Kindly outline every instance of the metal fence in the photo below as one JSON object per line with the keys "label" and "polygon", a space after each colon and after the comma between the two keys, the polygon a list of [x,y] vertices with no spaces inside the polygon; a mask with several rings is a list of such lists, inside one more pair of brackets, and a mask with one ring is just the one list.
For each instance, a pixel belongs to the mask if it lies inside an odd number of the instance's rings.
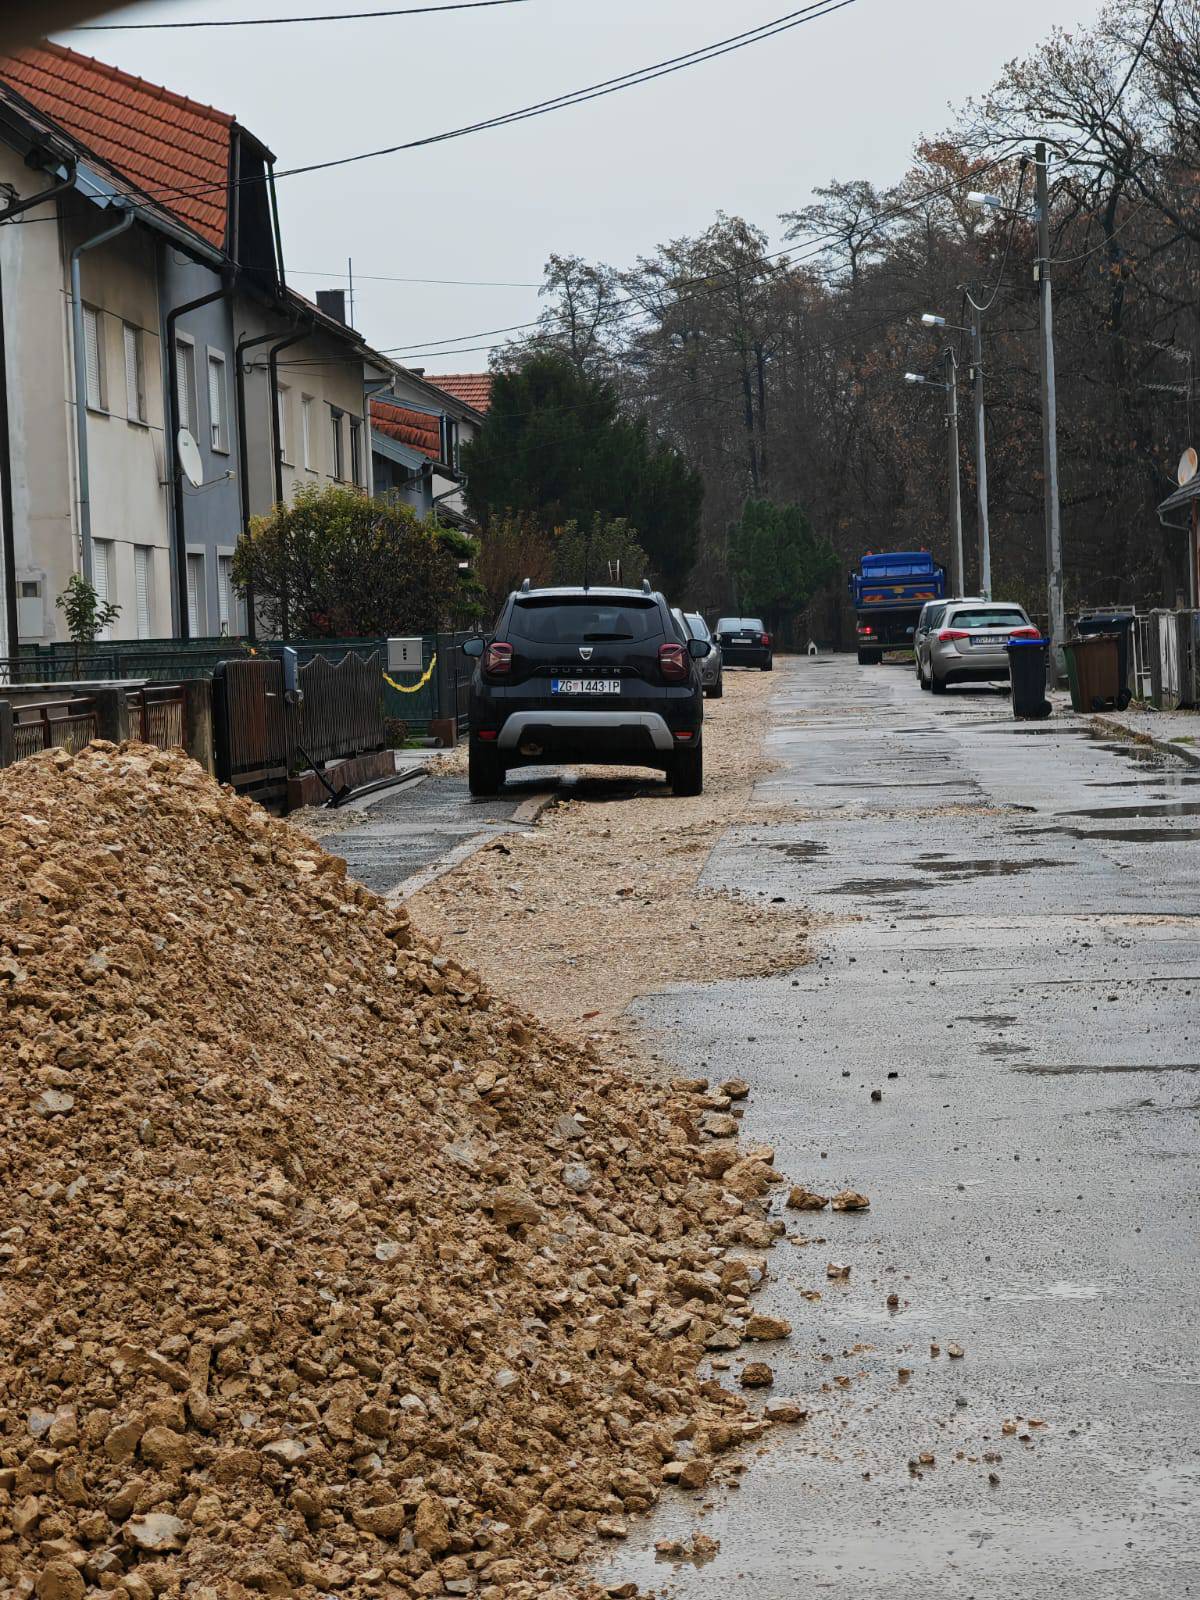
{"label": "metal fence", "polygon": [[1200,610],[1163,610],[1150,612],[1150,663],[1152,684],[1151,697],[1155,706],[1163,711],[1200,706]]}

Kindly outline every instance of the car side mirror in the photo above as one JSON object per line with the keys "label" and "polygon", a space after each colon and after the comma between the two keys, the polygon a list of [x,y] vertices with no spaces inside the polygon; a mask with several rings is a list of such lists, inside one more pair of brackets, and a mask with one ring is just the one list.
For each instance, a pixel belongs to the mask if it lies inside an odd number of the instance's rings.
{"label": "car side mirror", "polygon": [[485,647],[485,640],[481,637],[475,636],[463,642],[461,646],[464,655],[477,658],[482,657]]}
{"label": "car side mirror", "polygon": [[700,660],[706,657],[711,653],[712,647],[708,640],[693,638],[688,641],[688,654],[694,659]]}

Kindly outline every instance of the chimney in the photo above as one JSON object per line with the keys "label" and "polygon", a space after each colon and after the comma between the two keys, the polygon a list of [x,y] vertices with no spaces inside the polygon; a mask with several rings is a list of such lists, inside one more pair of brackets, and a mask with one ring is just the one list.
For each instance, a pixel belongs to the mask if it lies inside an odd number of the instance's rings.
{"label": "chimney", "polygon": [[319,309],[326,315],[344,324],[346,323],[346,292],[342,289],[323,289],[317,291],[316,298]]}

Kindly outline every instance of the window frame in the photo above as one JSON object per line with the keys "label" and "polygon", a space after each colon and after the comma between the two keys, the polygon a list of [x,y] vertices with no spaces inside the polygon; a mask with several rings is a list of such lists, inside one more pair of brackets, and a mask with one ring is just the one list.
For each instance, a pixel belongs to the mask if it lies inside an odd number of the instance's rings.
{"label": "window frame", "polygon": [[[148,426],[144,358],[144,330],[136,324],[122,321],[122,350],[125,379],[126,401],[126,420],[134,426]],[[133,391],[131,395],[129,362],[131,338],[133,347]]]}
{"label": "window frame", "polygon": [[[152,638],[154,634],[155,597],[154,592],[155,566],[154,559],[155,545],[134,544],[134,549],[135,635],[139,640]],[[144,632],[142,627],[143,600],[146,623]]]}
{"label": "window frame", "polygon": [[[228,455],[231,450],[229,426],[228,377],[228,364],[225,352],[216,347],[206,346],[206,370],[209,413],[209,445],[214,453]],[[214,392],[218,402],[216,415],[213,408]],[[217,386],[214,391],[214,372]]]}
{"label": "window frame", "polygon": [[275,426],[276,446],[279,462],[290,467],[294,466],[291,436],[291,386],[277,382],[275,390]]}
{"label": "window frame", "polygon": [[363,454],[362,449],[363,427],[361,419],[350,414],[349,419],[349,459],[350,481],[357,487],[365,487],[365,479],[363,471]]}
{"label": "window frame", "polygon": [[[97,307],[85,302],[82,306],[82,321],[85,379],[85,404],[87,410],[96,414],[107,415],[107,378],[104,345],[103,312]],[[94,399],[91,381],[92,364],[89,360],[89,354],[94,350],[95,356],[95,368],[96,382]]]}
{"label": "window frame", "polygon": [[[196,356],[195,340],[189,335],[176,331],[175,338],[176,364],[176,403],[180,429],[185,429],[197,439],[198,409],[199,405],[197,389]],[[184,415],[185,407],[187,412],[186,421]]]}
{"label": "window frame", "polygon": [[[185,553],[185,564],[188,611],[188,633],[190,638],[208,637],[207,570],[206,551],[203,547],[189,546]],[[196,584],[193,591],[193,577]]]}
{"label": "window frame", "polygon": [[[92,580],[98,604],[102,605],[113,602],[115,583],[115,549],[113,540],[104,538],[92,538]],[[107,626],[97,630],[96,641],[106,642],[112,638],[111,627]]]}
{"label": "window frame", "polygon": [[345,445],[342,425],[346,414],[342,409],[330,403],[329,408],[332,439],[332,455],[330,476],[337,482],[345,482]]}
{"label": "window frame", "polygon": [[301,448],[302,464],[305,471],[312,472],[319,471],[314,461],[312,420],[315,396],[301,393]]}
{"label": "window frame", "polygon": [[243,632],[243,625],[241,608],[242,602],[233,581],[233,563],[236,550],[232,547],[218,547],[215,552],[217,565],[217,619],[218,629],[222,637],[237,637]]}

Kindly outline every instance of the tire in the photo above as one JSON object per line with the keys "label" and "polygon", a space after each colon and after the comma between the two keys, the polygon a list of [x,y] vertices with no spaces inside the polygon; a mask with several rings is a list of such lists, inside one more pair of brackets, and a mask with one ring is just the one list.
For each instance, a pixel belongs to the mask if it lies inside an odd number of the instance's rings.
{"label": "tire", "polygon": [[670,777],[674,793],[678,797],[695,796],[701,794],[703,789],[703,748],[701,743],[697,746],[677,751],[674,756],[670,770]]}
{"label": "tire", "polygon": [[472,736],[469,741],[468,764],[468,785],[471,796],[480,798],[495,797],[504,781],[506,770],[498,750],[488,747]]}
{"label": "tire", "polygon": [[931,669],[930,678],[930,691],[936,695],[946,694],[948,686],[947,682],[936,675],[936,672]]}
{"label": "tire", "polygon": [[719,699],[723,697],[723,674],[717,678],[716,683],[704,691],[706,697],[712,699]]}
{"label": "tire", "polygon": [[765,672],[769,672],[773,670],[773,657],[771,657],[762,665],[761,670]]}
{"label": "tire", "polygon": [[918,663],[918,678],[921,691],[929,692],[931,688],[931,683],[926,678],[923,670]]}
{"label": "tire", "polygon": [[857,659],[860,666],[871,664],[872,657],[870,651],[859,648],[857,652]]}

